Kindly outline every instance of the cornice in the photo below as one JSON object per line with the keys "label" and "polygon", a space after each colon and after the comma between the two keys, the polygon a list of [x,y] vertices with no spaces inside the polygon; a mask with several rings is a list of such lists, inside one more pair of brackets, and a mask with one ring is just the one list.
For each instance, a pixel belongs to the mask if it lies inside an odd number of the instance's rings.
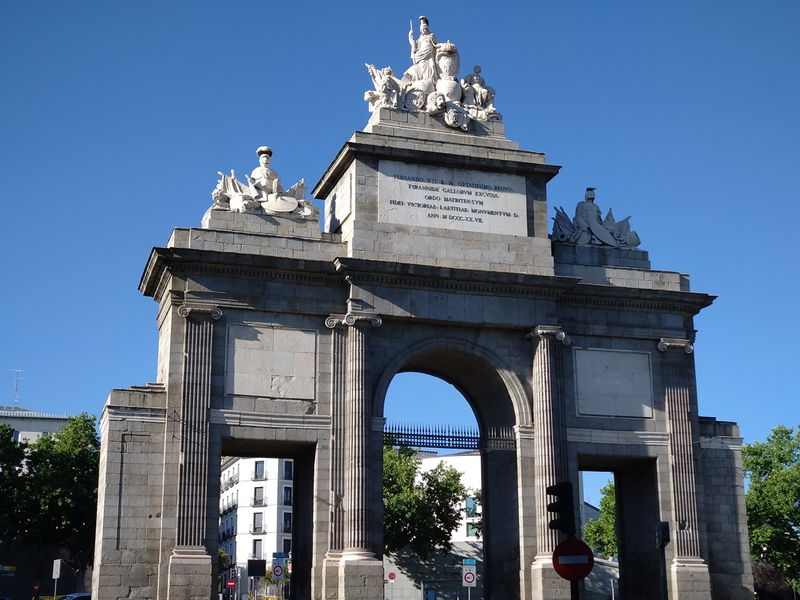
{"label": "cornice", "polygon": [[159,299],[167,282],[166,275],[174,273],[256,279],[292,284],[313,285],[335,288],[349,283],[361,287],[394,287],[456,293],[481,294],[555,301],[564,307],[645,311],[694,315],[713,303],[715,296],[692,292],[620,287],[581,283],[580,278],[451,268],[342,257],[330,261],[286,258],[179,248],[156,248],[152,250],[139,285],[141,293]]}
{"label": "cornice", "polygon": [[[541,156],[541,153],[522,150],[502,149],[487,147],[487,151],[502,153],[506,157],[502,159],[485,156],[474,156],[467,154],[457,154],[444,150],[440,151],[424,150],[412,146],[414,139],[364,132],[356,132],[352,139],[346,141],[311,192],[313,198],[324,199],[356,158],[397,160],[411,163],[523,175],[537,175],[547,181],[553,178],[560,170],[560,166],[525,160],[529,156]],[[397,138],[397,145],[386,145],[386,139]],[[443,143],[443,146],[452,146],[458,148],[457,144]],[[368,142],[375,139],[374,143]]]}
{"label": "cornice", "polygon": [[712,304],[716,296],[701,293],[677,291],[605,286],[581,283],[560,299],[560,303],[567,306],[578,307],[588,306],[593,308],[608,309],[640,310],[658,312],[684,313],[691,315],[695,315]]}
{"label": "cornice", "polygon": [[341,277],[336,274],[330,261],[286,258],[178,248],[165,248],[157,247],[152,250],[138,287],[144,295],[158,298],[163,289],[165,273],[197,274],[254,279],[328,286],[343,285]]}
{"label": "cornice", "polygon": [[397,263],[341,257],[333,260],[334,269],[354,285],[359,287],[382,286],[495,295],[517,296],[550,299],[556,299],[575,286],[579,279],[570,277],[531,275],[516,273],[502,273],[487,271]]}
{"label": "cornice", "polygon": [[221,425],[263,427],[285,429],[289,428],[294,429],[328,431],[332,420],[329,415],[307,415],[246,412],[227,409],[210,409],[209,414],[209,423]]}

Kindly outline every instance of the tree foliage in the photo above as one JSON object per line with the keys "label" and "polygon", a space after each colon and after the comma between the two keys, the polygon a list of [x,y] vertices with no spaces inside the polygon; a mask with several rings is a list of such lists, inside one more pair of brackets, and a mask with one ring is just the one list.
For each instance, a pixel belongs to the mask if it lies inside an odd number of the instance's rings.
{"label": "tree foliage", "polygon": [[746,495],[746,504],[752,557],[775,566],[783,572],[795,590],[800,592],[800,426],[797,431],[782,425],[775,427],[765,441],[744,445],[742,452],[744,469],[749,485]]}
{"label": "tree foliage", "polygon": [[461,474],[455,469],[441,463],[432,470],[419,474],[420,461],[413,449],[406,447],[395,448],[385,445],[383,455],[384,484],[383,488],[384,510],[384,540],[386,553],[395,552],[409,546],[420,558],[425,558],[435,551],[446,553],[451,549],[450,536],[461,522],[462,512],[460,505],[466,495],[466,490],[461,481]]}
{"label": "tree foliage", "polygon": [[616,526],[616,500],[614,483],[610,481],[601,488],[600,515],[598,519],[586,524],[583,529],[583,538],[586,544],[602,555],[608,558],[618,556],[618,550]]}
{"label": "tree foliage", "polygon": [[62,548],[68,552],[69,562],[76,570],[83,571],[92,561],[94,543],[99,455],[99,442],[95,429],[95,419],[84,413],[69,419],[64,427],[56,434],[45,434],[32,443],[14,441],[11,428],[0,424],[0,483],[3,491],[0,501],[0,539],[20,547],[36,551],[51,547]]}

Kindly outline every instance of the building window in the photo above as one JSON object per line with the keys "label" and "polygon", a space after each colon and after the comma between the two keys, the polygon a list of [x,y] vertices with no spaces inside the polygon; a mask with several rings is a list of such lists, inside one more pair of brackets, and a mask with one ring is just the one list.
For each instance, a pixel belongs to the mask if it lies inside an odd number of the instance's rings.
{"label": "building window", "polygon": [[253,559],[262,559],[262,539],[254,539],[252,549],[253,547]]}
{"label": "building window", "polygon": [[283,489],[283,504],[286,506],[292,506],[292,487],[286,486]]}
{"label": "building window", "polygon": [[284,479],[289,480],[293,480],[293,462],[290,460],[284,460]]}
{"label": "building window", "polygon": [[477,502],[476,498],[472,497],[468,497],[466,500],[466,517],[474,517],[478,516],[477,509]]}
{"label": "building window", "polygon": [[292,547],[291,538],[284,538],[283,541],[283,549],[282,551],[287,554],[291,552]]}
{"label": "building window", "polygon": [[253,499],[252,506],[264,506],[264,487],[254,487],[254,494]]}
{"label": "building window", "polygon": [[478,529],[476,524],[474,523],[467,523],[467,536],[470,537],[477,537],[478,535]]}
{"label": "building window", "polygon": [[283,533],[292,533],[292,512],[283,512]]}
{"label": "building window", "polygon": [[253,520],[252,533],[263,533],[263,513],[259,512],[253,513]]}
{"label": "building window", "polygon": [[254,467],[253,480],[265,480],[264,461],[256,461]]}

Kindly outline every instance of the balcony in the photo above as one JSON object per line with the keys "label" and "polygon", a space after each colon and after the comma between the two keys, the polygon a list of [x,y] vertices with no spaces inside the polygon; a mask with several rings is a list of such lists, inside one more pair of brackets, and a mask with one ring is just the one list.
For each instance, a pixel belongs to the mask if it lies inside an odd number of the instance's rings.
{"label": "balcony", "polygon": [[262,481],[267,479],[266,474],[266,473],[262,471],[263,472],[253,472],[251,476],[252,480],[255,481]]}
{"label": "balcony", "polygon": [[250,527],[250,533],[253,534],[261,534],[265,532],[265,530],[263,526],[258,526],[254,525]]}
{"label": "balcony", "polygon": [[265,498],[261,497],[254,497],[251,502],[251,506],[264,506],[265,504]]}
{"label": "balcony", "polygon": [[221,487],[221,491],[225,491],[229,489],[235,485],[239,482],[239,475],[233,476],[228,478],[222,482]]}

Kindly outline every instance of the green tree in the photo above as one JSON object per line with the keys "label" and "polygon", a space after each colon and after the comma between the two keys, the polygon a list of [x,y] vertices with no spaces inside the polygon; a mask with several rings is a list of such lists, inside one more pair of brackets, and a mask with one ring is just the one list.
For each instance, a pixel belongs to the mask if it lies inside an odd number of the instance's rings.
{"label": "green tree", "polygon": [[40,551],[49,548],[59,548],[67,551],[69,565],[81,573],[92,561],[94,543],[99,455],[99,442],[95,429],[95,418],[84,413],[69,419],[64,427],[56,434],[45,434],[32,443],[14,442],[7,427],[0,427],[0,477],[3,484],[3,495],[11,499],[0,502],[0,538],[19,547]]}
{"label": "green tree", "polygon": [[753,558],[772,565],[784,573],[795,591],[800,592],[800,426],[797,431],[782,425],[775,427],[765,441],[744,445],[742,450],[744,470],[749,484],[746,494],[746,505],[750,538],[750,550]]}
{"label": "green tree", "polygon": [[440,464],[432,470],[419,474],[420,461],[416,456],[416,451],[408,447],[396,448],[385,445],[383,455],[384,463],[383,467],[384,479],[383,495],[384,503],[384,535],[385,553],[396,552],[409,546],[420,558],[426,558],[435,551],[446,553],[451,549],[450,537],[461,521],[462,513],[460,503],[466,498],[466,490],[461,481],[461,475],[456,469]]}
{"label": "green tree", "polygon": [[217,548],[217,568],[219,573],[222,573],[231,566],[230,562],[230,558],[226,551],[222,548]]}
{"label": "green tree", "polygon": [[610,481],[601,488],[600,515],[598,519],[586,524],[583,529],[583,539],[589,546],[602,555],[608,558],[618,556],[618,549],[616,527],[616,500],[614,483]]}
{"label": "green tree", "polygon": [[5,424],[0,424],[0,491],[0,540],[11,541],[11,536],[16,520],[16,510],[20,502],[24,501],[25,493],[24,487],[25,483],[23,464],[26,453],[26,445],[13,440],[13,428]]}

